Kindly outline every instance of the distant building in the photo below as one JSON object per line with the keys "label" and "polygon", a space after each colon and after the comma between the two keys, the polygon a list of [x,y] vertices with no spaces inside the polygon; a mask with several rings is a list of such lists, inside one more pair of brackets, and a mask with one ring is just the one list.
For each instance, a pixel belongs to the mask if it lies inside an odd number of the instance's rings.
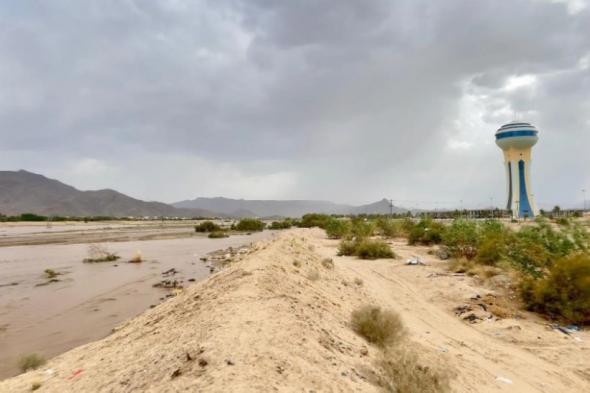
{"label": "distant building", "polygon": [[503,150],[507,181],[507,210],[511,210],[514,218],[520,218],[533,217],[539,214],[536,204],[533,197],[530,179],[531,161],[531,153],[532,147],[538,142],[538,131],[535,126],[525,122],[515,121],[506,124],[497,130],[495,136],[497,145]]}

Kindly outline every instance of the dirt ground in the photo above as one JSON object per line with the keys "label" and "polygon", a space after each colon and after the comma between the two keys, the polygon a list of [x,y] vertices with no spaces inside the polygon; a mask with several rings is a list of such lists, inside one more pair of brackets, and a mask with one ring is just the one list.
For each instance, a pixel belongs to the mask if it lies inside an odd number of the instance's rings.
{"label": "dirt ground", "polygon": [[[452,377],[452,391],[459,392],[590,392],[590,334],[586,331],[567,335],[553,329],[539,317],[524,312],[518,317],[496,318],[476,307],[496,293],[468,277],[448,273],[443,262],[428,254],[428,249],[404,246],[404,242],[393,242],[393,248],[400,257],[395,260],[364,261],[348,257],[336,257],[337,241],[328,240],[320,229],[294,229],[282,233],[278,238],[261,242],[242,260],[158,306],[123,324],[105,339],[79,347],[55,358],[37,370],[0,382],[0,392],[27,392],[35,382],[41,385],[39,392],[174,392],[179,391],[234,392],[280,391],[287,392],[381,392],[378,382],[379,371],[374,366],[380,352],[353,332],[349,323],[351,312],[362,304],[374,304],[399,312],[407,328],[411,347],[419,352],[424,364],[446,370]],[[473,323],[455,310],[466,306],[475,306]],[[418,254],[426,265],[406,265],[405,260]],[[334,268],[321,263],[326,258],[333,258]]]}

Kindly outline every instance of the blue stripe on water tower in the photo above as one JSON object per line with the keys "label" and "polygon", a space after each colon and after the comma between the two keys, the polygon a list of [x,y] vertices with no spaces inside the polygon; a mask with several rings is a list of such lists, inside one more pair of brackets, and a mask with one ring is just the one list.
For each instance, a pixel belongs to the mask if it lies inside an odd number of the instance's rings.
{"label": "blue stripe on water tower", "polygon": [[511,163],[509,160],[508,165],[509,188],[507,206],[507,210],[511,210],[512,208],[512,196],[513,192],[512,188],[512,168]]}
{"label": "blue stripe on water tower", "polygon": [[518,164],[519,174],[519,183],[520,193],[519,197],[520,201],[519,210],[519,216],[522,217],[528,216],[529,217],[533,217],[534,215],[531,208],[529,201],[526,187],[525,174],[525,162],[521,159]]}

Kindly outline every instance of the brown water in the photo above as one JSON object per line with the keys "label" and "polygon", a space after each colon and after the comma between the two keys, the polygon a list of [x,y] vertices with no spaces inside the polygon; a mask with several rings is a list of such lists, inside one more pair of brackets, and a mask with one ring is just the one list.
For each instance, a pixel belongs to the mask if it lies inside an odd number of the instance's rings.
{"label": "brown water", "polygon": [[[116,262],[88,264],[82,262],[89,252],[86,244],[17,246],[0,248],[0,379],[19,373],[16,364],[21,355],[35,352],[49,358],[79,345],[104,337],[119,323],[142,312],[151,305],[159,303],[168,292],[151,286],[161,280],[163,271],[174,268],[181,272],[174,279],[183,279],[186,285],[189,278],[200,280],[208,276],[209,270],[199,258],[214,250],[242,245],[270,237],[270,231],[249,235],[241,235],[223,239],[191,238],[103,243],[111,252],[117,252],[122,258]],[[49,268],[61,273],[59,282],[38,286],[48,281],[42,272]],[[144,259],[144,263],[132,264],[125,262],[135,254],[136,250],[140,250]]]}

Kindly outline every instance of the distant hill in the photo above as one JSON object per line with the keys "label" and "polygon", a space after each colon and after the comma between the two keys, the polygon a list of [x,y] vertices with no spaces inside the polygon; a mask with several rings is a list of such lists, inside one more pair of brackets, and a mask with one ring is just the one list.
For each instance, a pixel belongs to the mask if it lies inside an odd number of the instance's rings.
{"label": "distant hill", "polygon": [[[390,208],[389,201],[385,199],[368,205],[356,206],[341,204],[325,201],[303,200],[250,200],[222,198],[224,197],[206,198],[201,197],[193,200],[189,200],[173,203],[173,206],[180,208],[197,209],[203,209],[218,212],[228,216],[239,217],[249,217],[253,216],[264,217],[278,216],[289,217],[299,217],[307,213],[342,214],[386,214],[391,212]],[[406,210],[394,206],[393,212],[402,212]]]}
{"label": "distant hill", "polygon": [[108,189],[93,191],[82,191],[53,179],[37,174],[22,170],[17,172],[13,171],[0,171],[0,214],[15,215],[23,213],[32,213],[44,215],[75,216],[102,216],[125,217],[129,216],[138,217],[150,216],[183,217],[205,216],[212,217],[217,214],[200,209],[187,210],[181,209],[159,202],[148,202],[132,198],[116,191]]}

